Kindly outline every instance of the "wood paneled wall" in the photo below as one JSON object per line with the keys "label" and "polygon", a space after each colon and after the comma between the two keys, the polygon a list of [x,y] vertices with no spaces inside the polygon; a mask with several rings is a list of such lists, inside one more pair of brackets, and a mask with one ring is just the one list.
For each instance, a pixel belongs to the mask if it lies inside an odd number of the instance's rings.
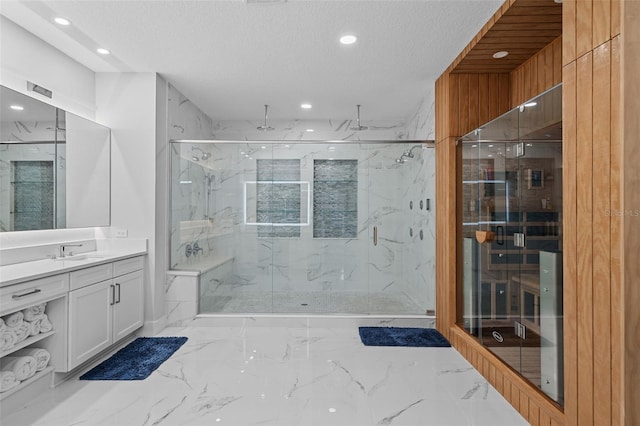
{"label": "wood paneled wall", "polygon": [[560,36],[532,57],[510,73],[510,107],[514,108],[524,102],[562,82],[562,36]]}
{"label": "wood paneled wall", "polygon": [[[638,204],[639,171],[632,161],[638,162],[637,138],[623,140],[623,127],[638,122],[638,106],[627,106],[623,93],[628,93],[634,81],[622,81],[623,44],[633,40],[640,14],[636,11],[634,25],[624,25],[634,14],[631,9],[640,9],[637,1],[591,0],[565,0],[563,4],[563,72],[564,215],[565,357],[565,420],[567,425],[593,426],[608,425],[640,425],[640,380],[638,347],[640,294],[636,288],[639,275],[637,256],[640,238],[640,219],[633,215]],[[639,75],[638,63],[625,69],[624,75]],[[627,110],[636,113],[631,120],[623,119],[622,113]],[[629,269],[637,268],[632,274],[626,274]],[[628,192],[630,183],[635,190]],[[630,308],[629,301],[633,301],[634,308]],[[634,260],[628,256],[632,250]],[[624,351],[632,346],[634,351]],[[639,56],[636,49],[632,56]]]}
{"label": "wood paneled wall", "polygon": [[[637,139],[640,134],[640,83],[638,77],[640,73],[640,32],[640,2],[625,2],[623,9],[624,13],[622,29],[625,39],[621,52],[623,68],[621,72],[623,80],[612,80],[612,92],[623,93],[623,103],[612,107],[612,117],[622,117],[622,129],[612,129],[612,151],[623,153],[612,162],[612,179],[622,180],[622,196],[612,195],[612,199],[623,200],[622,209],[633,213],[629,216],[625,216],[623,221],[618,219],[611,231],[625,239],[621,245],[614,240],[615,248],[612,247],[612,264],[623,261],[623,268],[616,268],[616,273],[622,273],[624,278],[621,280],[624,284],[622,289],[611,294],[613,300],[620,303],[623,319],[623,329],[615,329],[616,334],[620,334],[625,344],[614,351],[613,362],[622,361],[622,367],[615,370],[623,377],[623,382],[614,389],[614,397],[625,402],[624,419],[626,425],[640,425],[640,263],[638,259],[640,251],[640,157],[640,144]],[[616,392],[624,392],[623,396]],[[619,91],[617,85],[623,90]]]}
{"label": "wood paneled wall", "polygon": [[[468,360],[534,425],[564,424],[573,426],[640,425],[640,284],[640,263],[637,258],[640,248],[640,151],[637,136],[640,132],[640,54],[640,2],[633,0],[563,0],[563,35],[510,73],[466,74],[452,71],[471,48],[467,47],[436,83],[437,251],[437,327]],[[563,83],[563,202],[565,381],[565,403],[564,412],[455,324],[461,312],[456,265],[458,252],[456,222],[458,197],[455,140],[470,130],[558,83],[560,77]],[[506,13],[513,0],[507,0],[486,27]],[[504,84],[508,84],[508,106],[504,105]],[[485,27],[469,46],[475,43],[488,31]]]}

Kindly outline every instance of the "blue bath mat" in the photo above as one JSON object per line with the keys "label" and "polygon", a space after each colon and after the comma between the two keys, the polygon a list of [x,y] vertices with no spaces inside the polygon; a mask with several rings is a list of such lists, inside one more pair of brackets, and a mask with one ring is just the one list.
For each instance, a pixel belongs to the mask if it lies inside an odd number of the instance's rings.
{"label": "blue bath mat", "polygon": [[359,327],[359,334],[364,345],[369,346],[395,346],[418,347],[451,347],[450,343],[437,330],[430,328],[408,328],[386,327]]}
{"label": "blue bath mat", "polygon": [[144,380],[187,341],[187,337],[156,337],[148,338],[142,337],[135,340],[117,352],[112,356],[81,376],[79,380]]}

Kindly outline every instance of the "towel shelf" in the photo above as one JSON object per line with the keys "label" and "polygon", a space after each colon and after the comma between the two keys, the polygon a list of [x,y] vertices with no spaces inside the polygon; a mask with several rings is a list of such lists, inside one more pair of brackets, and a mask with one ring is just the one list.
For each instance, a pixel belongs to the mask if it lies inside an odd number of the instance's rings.
{"label": "towel shelf", "polygon": [[0,358],[7,356],[16,351],[46,338],[54,334],[55,330],[49,331],[49,332],[37,334],[39,335],[32,336],[21,342],[15,345],[11,348],[4,351],[0,352]]}
{"label": "towel shelf", "polygon": [[28,386],[42,378],[47,375],[49,375],[53,372],[54,368],[53,366],[49,366],[42,370],[43,371],[38,372],[33,376],[21,382],[16,386],[0,394],[0,401],[1,401],[13,394]]}

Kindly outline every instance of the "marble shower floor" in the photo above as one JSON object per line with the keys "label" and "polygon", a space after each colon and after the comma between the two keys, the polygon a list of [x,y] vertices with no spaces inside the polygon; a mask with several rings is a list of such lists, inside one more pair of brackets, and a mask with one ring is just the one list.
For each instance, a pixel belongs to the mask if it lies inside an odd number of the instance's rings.
{"label": "marble shower floor", "polygon": [[50,393],[32,401],[31,405],[2,419],[5,425],[242,425],[327,425],[411,425],[477,425],[508,426],[527,425],[524,420],[470,364],[452,348],[365,347],[361,344],[356,326],[350,321],[315,322],[304,317],[293,317],[274,322],[266,318],[199,318],[186,327],[166,328],[160,336],[188,336],[188,342],[145,381],[107,382],[69,380]]}
{"label": "marble shower floor", "polygon": [[389,315],[423,315],[427,311],[406,295],[399,293],[370,293],[342,291],[309,291],[305,292],[281,291],[268,292],[262,291],[254,291],[234,292],[227,290],[217,292],[209,295],[205,293],[200,298],[200,313],[272,313],[344,314]]}

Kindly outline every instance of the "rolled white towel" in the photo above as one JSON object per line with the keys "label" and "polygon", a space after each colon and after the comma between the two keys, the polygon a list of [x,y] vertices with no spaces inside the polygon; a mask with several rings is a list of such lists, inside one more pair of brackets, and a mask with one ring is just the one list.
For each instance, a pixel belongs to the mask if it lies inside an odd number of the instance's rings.
{"label": "rolled white towel", "polygon": [[17,341],[17,337],[15,333],[6,328],[4,332],[0,333],[0,351],[4,351],[10,349],[16,345]]}
{"label": "rolled white towel", "polygon": [[12,371],[0,371],[0,393],[8,390],[16,386],[20,382],[16,380],[15,375]]}
{"label": "rolled white towel", "polygon": [[22,310],[24,317],[24,321],[33,321],[41,318],[44,314],[46,306],[46,302]]}
{"label": "rolled white towel", "polygon": [[31,331],[31,327],[30,323],[23,321],[18,326],[14,327],[8,327],[8,330],[13,332],[16,336],[16,343],[19,343],[27,339],[30,335]]}
{"label": "rolled white towel", "polygon": [[40,332],[42,333],[46,333],[53,330],[53,326],[47,315],[48,314],[44,314],[40,325]]}
{"label": "rolled white towel", "polygon": [[7,327],[14,327],[18,326],[22,322],[24,318],[24,314],[20,311],[13,313],[3,317],[3,319]]}
{"label": "rolled white towel", "polygon": [[30,356],[36,359],[36,371],[40,371],[44,369],[48,364],[50,360],[51,355],[46,349],[42,348],[24,348],[13,353],[12,355],[19,356]]}
{"label": "rolled white towel", "polygon": [[30,356],[6,356],[0,360],[0,370],[5,371],[12,371],[15,375],[16,380],[21,381],[25,380],[33,376],[36,372],[37,363],[34,357]]}
{"label": "rolled white towel", "polygon": [[41,328],[42,318],[31,321],[26,323],[30,326],[30,335],[33,336],[37,335],[41,332]]}

